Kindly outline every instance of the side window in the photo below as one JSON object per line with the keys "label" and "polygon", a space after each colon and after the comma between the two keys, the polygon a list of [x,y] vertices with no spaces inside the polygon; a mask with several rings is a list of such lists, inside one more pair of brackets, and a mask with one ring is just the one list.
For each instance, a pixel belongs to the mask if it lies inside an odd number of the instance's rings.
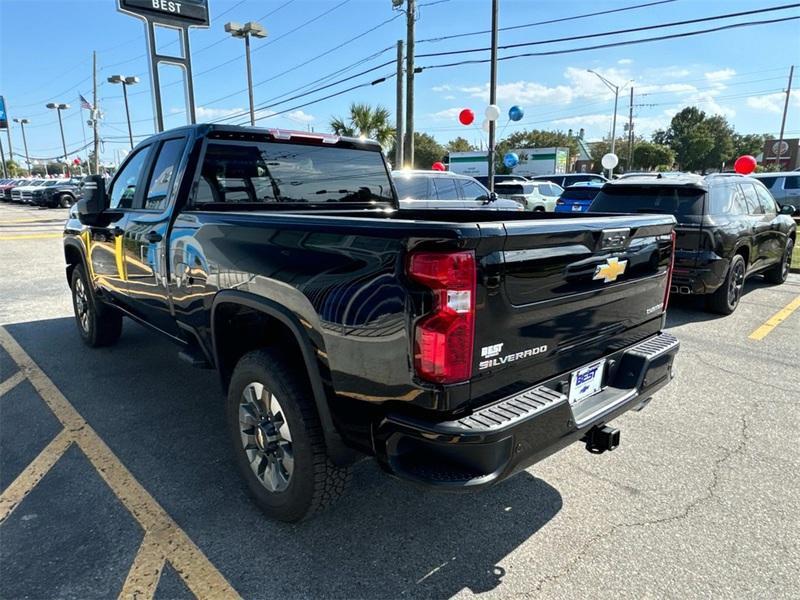
{"label": "side window", "polygon": [[172,184],[177,166],[181,158],[185,144],[185,138],[166,140],[161,146],[149,182],[143,208],[150,210],[162,210],[166,208],[168,200],[168,194]]}
{"label": "side window", "polygon": [[113,183],[110,195],[109,208],[114,209],[125,209],[132,208],[138,182],[144,165],[150,150],[149,146],[138,150],[130,159],[122,170],[115,179]]}
{"label": "side window", "polygon": [[794,189],[792,190],[800,189],[800,176],[785,176],[784,189]]}
{"label": "side window", "polygon": [[739,215],[747,215],[749,211],[744,195],[739,186],[733,185],[725,188],[730,198],[730,204],[729,208],[732,214]]}
{"label": "side window", "polygon": [[778,211],[774,199],[768,190],[763,187],[764,186],[754,185],[762,208],[765,214],[775,216]]}
{"label": "side window", "polygon": [[475,181],[465,180],[461,180],[462,188],[462,192],[465,200],[476,201],[486,201],[488,198],[488,194],[486,190]]}
{"label": "side window", "polygon": [[760,215],[765,213],[760,203],[754,187],[751,183],[742,183],[741,186],[748,208],[749,215]]}
{"label": "side window", "polygon": [[433,180],[434,184],[439,200],[448,201],[455,201],[460,200],[459,194],[456,183],[456,180],[450,177],[435,177]]}

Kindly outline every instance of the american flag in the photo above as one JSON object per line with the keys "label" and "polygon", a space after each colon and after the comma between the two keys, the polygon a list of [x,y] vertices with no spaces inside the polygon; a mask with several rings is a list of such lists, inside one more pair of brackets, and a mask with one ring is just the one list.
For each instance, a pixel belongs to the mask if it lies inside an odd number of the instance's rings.
{"label": "american flag", "polygon": [[80,101],[80,105],[82,109],[92,110],[93,108],[92,104],[84,97],[83,96],[79,94]]}

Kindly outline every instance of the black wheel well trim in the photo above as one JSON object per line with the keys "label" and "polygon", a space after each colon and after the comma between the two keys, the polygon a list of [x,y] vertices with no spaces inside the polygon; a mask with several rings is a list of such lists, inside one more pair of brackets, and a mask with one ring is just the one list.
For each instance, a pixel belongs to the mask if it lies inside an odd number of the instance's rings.
{"label": "black wheel well trim", "polygon": [[236,290],[223,290],[215,296],[211,309],[211,341],[214,363],[222,379],[223,389],[227,389],[217,349],[216,320],[216,309],[223,304],[231,304],[243,306],[263,313],[281,322],[294,336],[300,350],[309,380],[328,451],[331,459],[340,466],[351,463],[355,460],[355,452],[345,445],[333,422],[327,396],[312,342],[302,327],[298,317],[289,309],[269,299]]}
{"label": "black wheel well trim", "polygon": [[77,240],[66,237],[64,243],[64,249],[66,265],[66,273],[68,285],[71,287],[71,277],[72,271],[76,265],[76,264],[70,261],[66,260],[69,252],[76,252],[80,258],[80,263],[87,275],[89,273],[87,265],[85,253],[81,244]]}

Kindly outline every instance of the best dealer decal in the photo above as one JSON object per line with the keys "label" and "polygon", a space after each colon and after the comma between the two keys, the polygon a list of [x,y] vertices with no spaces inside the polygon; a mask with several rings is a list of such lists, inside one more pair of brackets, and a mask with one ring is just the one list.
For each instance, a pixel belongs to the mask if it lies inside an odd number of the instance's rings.
{"label": "best dealer decal", "polygon": [[[479,370],[483,370],[489,368],[501,366],[508,363],[542,354],[546,352],[548,348],[547,344],[540,346],[486,360],[482,360],[479,364]],[[482,357],[492,356],[493,353],[498,353],[502,349],[503,343],[491,346],[483,347],[481,353]]]}

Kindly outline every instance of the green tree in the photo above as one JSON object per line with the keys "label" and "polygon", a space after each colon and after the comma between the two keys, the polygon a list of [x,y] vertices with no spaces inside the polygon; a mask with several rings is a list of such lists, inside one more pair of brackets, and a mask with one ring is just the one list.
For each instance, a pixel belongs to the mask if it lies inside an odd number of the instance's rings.
{"label": "green tree", "polygon": [[719,168],[734,156],[733,130],[725,118],[718,115],[707,117],[704,112],[695,107],[686,107],[674,116],[667,131],[656,131],[652,138],[654,143],[669,145],[675,153],[678,163],[683,170],[704,172],[710,168]]}
{"label": "green tree", "polygon": [[384,148],[394,140],[395,130],[390,123],[390,112],[380,104],[373,107],[365,103],[351,103],[349,111],[349,116],[344,118],[338,117],[333,117],[330,122],[331,130],[338,135],[354,137],[362,136],[376,141]]}
{"label": "green tree", "polygon": [[675,155],[671,148],[665,145],[647,142],[641,142],[635,145],[633,152],[633,168],[639,168],[647,170],[652,170],[664,166],[671,168],[675,160]]}
{"label": "green tree", "polygon": [[762,134],[738,134],[734,133],[733,137],[734,157],[745,155],[751,155],[755,156],[763,151],[764,145],[769,136]]}
{"label": "green tree", "polygon": [[458,137],[446,143],[445,150],[448,152],[465,152],[476,151],[477,147],[469,142],[468,140],[462,137]]}
{"label": "green tree", "polygon": [[[430,170],[433,163],[439,161],[443,161],[448,151],[430,135],[424,133],[414,132],[414,163],[413,168],[417,169]],[[393,143],[390,149],[386,154],[391,162],[395,155],[395,143]],[[394,168],[399,169],[401,165],[393,165]]]}

